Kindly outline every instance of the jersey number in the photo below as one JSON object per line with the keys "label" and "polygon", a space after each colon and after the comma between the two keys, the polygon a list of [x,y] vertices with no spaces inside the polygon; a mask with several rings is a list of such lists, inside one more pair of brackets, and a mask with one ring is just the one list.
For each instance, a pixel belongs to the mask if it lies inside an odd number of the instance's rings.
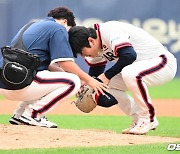
{"label": "jersey number", "polygon": [[116,59],[114,58],[117,58],[114,54],[110,52],[105,52],[107,53],[103,54],[105,58],[106,57],[109,61],[112,61]]}

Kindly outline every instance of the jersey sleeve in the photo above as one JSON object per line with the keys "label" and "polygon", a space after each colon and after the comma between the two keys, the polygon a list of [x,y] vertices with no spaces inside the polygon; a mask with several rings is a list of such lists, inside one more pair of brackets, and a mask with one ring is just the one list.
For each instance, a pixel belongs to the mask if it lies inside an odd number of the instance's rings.
{"label": "jersey sleeve", "polygon": [[68,39],[68,34],[65,30],[61,29],[57,31],[56,31],[52,37],[50,39],[49,43],[50,51],[51,63],[54,63],[60,61],[70,61],[68,60],[74,61],[73,56],[73,55]]}
{"label": "jersey sleeve", "polygon": [[116,56],[117,56],[117,53],[118,49],[122,48],[123,47],[133,46],[132,45],[130,42],[130,35],[128,33],[121,31],[113,31],[110,36],[110,42],[111,48]]}
{"label": "jersey sleeve", "polygon": [[94,58],[90,57],[85,57],[85,60],[87,64],[91,67],[102,66],[106,65],[107,61],[103,56],[99,56]]}

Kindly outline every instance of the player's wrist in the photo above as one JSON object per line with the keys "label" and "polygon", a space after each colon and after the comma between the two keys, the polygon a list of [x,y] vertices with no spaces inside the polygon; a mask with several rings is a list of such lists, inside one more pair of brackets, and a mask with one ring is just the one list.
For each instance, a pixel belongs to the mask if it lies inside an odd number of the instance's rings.
{"label": "player's wrist", "polygon": [[106,77],[104,73],[103,73],[97,77],[105,84],[108,85],[110,80]]}

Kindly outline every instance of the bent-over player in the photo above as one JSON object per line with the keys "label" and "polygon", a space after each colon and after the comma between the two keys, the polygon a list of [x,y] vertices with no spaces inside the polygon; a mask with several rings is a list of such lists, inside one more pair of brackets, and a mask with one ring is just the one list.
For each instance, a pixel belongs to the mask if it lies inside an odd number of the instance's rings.
{"label": "bent-over player", "polygon": [[[0,93],[9,99],[19,101],[23,101],[15,111],[13,116],[10,120],[11,124],[21,125],[22,124],[26,124],[45,127],[52,128],[56,128],[58,124],[48,121],[44,116],[45,113],[51,110],[58,104],[69,98],[77,93],[79,89],[81,84],[80,79],[85,81],[89,86],[93,88],[96,92],[104,90],[107,86],[97,81],[79,68],[77,64],[74,62],[73,55],[71,48],[68,41],[68,31],[70,27],[75,26],[74,16],[72,12],[68,9],[63,7],[59,7],[50,11],[47,18],[43,20],[34,23],[23,33],[22,38],[23,43],[29,53],[37,54],[41,62],[41,64],[34,80],[30,85],[22,89],[18,90],[14,90],[10,89],[0,81]],[[10,46],[13,46],[17,40],[19,33],[19,31],[12,41]],[[65,72],[60,71],[62,67]],[[47,70],[49,66],[50,70]],[[0,62],[2,63],[2,58]]]}
{"label": "bent-over player", "polygon": [[[177,68],[177,63],[175,58],[162,44],[142,29],[134,26],[130,24],[116,21],[110,21],[105,23],[95,24],[95,28],[88,28],[81,26],[75,26],[69,30],[69,39],[71,47],[75,56],[80,53],[83,56],[90,67],[89,74],[93,76],[96,76],[109,86],[110,93],[115,97],[117,101],[104,104],[102,95],[95,97],[97,104],[101,106],[108,107],[116,104],[127,114],[133,118],[132,123],[130,127],[122,131],[122,133],[135,134],[144,134],[151,130],[156,128],[159,124],[156,118],[155,110],[148,92],[148,87],[160,85],[166,83],[174,78]],[[112,61],[116,63],[104,72],[107,61]],[[127,95],[126,91],[130,91],[133,97]]]}

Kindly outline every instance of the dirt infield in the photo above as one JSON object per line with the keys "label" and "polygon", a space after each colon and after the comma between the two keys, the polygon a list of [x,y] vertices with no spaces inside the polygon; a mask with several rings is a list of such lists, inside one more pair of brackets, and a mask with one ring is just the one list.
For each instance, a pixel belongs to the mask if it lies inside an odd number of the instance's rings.
{"label": "dirt infield", "polygon": [[[56,129],[52,129],[30,126],[22,126],[4,125],[0,125],[0,134],[1,138],[0,143],[0,149],[10,149],[33,148],[45,148],[68,147],[90,147],[97,146],[116,146],[136,144],[164,143],[180,142],[180,138],[163,137],[153,136],[144,136],[130,135],[118,134],[114,132],[110,131],[94,130],[78,130]],[[180,117],[180,100],[152,100],[157,112],[157,116],[171,116]],[[55,110],[49,112],[49,114],[70,114],[77,115],[75,114],[81,115],[86,114],[79,111],[72,102],[72,99],[59,105]],[[95,110],[89,114],[91,115],[124,115],[120,110],[120,109],[115,106],[107,109],[99,107],[95,108]],[[13,114],[13,110],[17,107],[18,102],[11,101],[5,100],[0,101],[0,114]]]}
{"label": "dirt infield", "polygon": [[162,143],[167,143],[180,142],[180,138],[161,137],[153,136],[141,136],[133,135],[115,134],[117,133],[111,131],[89,130],[78,130],[56,129],[50,129],[31,126],[18,126],[4,125],[0,125],[0,132],[1,136],[0,145],[0,149],[10,149],[33,148],[46,148],[69,147],[87,147],[110,146],[117,146],[137,144],[141,144]]}
{"label": "dirt infield", "polygon": [[[153,104],[156,110],[156,115],[159,116],[169,116],[180,117],[180,99],[155,99],[154,101],[153,99]],[[86,114],[78,110],[72,102],[72,100],[67,100],[69,101],[64,102],[48,113],[49,114],[63,114],[67,115],[71,114],[76,115],[82,115]],[[90,113],[88,114],[93,115],[126,115],[116,106],[112,106],[114,107],[107,108],[97,107]],[[12,114],[19,102],[12,101],[6,100],[1,100],[0,103],[0,114]]]}

